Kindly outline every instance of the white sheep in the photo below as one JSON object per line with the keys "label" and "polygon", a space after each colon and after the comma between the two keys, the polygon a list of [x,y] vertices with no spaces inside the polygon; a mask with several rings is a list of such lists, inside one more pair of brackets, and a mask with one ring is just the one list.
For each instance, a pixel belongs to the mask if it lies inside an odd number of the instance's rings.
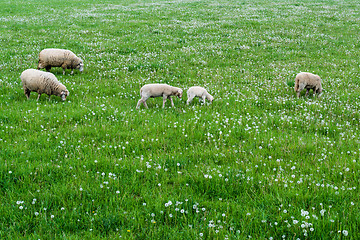
{"label": "white sheep", "polygon": [[29,99],[31,92],[38,92],[38,101],[42,93],[48,94],[50,100],[51,95],[55,95],[61,97],[64,102],[69,94],[69,92],[64,85],[60,83],[57,79],[54,74],[34,69],[28,69],[23,71],[20,77],[22,82],[25,95]]}
{"label": "white sheep", "polygon": [[193,87],[190,87],[187,92],[188,99],[187,102],[187,106],[192,101],[194,97],[199,97],[199,99],[202,99],[205,104],[205,99],[207,99],[210,103],[211,104],[214,99],[214,97],[208,93],[206,89],[202,87],[196,86]]}
{"label": "white sheep", "polygon": [[300,96],[300,92],[304,89],[306,89],[306,93],[305,96],[307,97],[311,88],[312,90],[313,88],[313,92],[318,94],[318,96],[320,96],[322,92],[321,79],[319,76],[311,73],[305,72],[300,72],[300,73],[296,75],[295,82],[295,88],[294,86],[295,91],[297,94],[297,98],[301,97]]}
{"label": "white sheep", "polygon": [[182,89],[165,84],[148,84],[143,86],[140,90],[141,99],[138,102],[136,108],[138,109],[140,106],[142,102],[146,109],[148,107],[146,103],[146,102],[148,98],[163,97],[163,105],[162,107],[164,108],[166,100],[169,99],[171,103],[172,107],[174,107],[174,104],[172,99],[171,96],[177,96],[181,99],[183,91]]}
{"label": "white sheep", "polygon": [[50,71],[51,67],[62,67],[63,69],[63,74],[65,74],[65,69],[72,69],[71,74],[73,74],[74,69],[79,69],[80,73],[81,72],[83,71],[83,67],[84,65],[82,59],[81,59],[75,55],[72,51],[63,49],[58,49],[48,48],[50,49],[45,49],[40,52],[39,55],[38,70],[44,68],[48,71]]}

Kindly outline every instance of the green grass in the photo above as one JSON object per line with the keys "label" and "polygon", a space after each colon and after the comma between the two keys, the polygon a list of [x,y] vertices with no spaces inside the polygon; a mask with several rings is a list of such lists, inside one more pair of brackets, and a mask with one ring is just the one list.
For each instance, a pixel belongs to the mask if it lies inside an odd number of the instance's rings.
{"label": "green grass", "polygon": [[[159,1],[89,1],[24,1],[16,0],[0,2],[0,73],[0,239],[191,239],[360,239],[359,173],[360,167],[359,109],[360,5],[357,1],[283,1]],[[36,68],[39,51],[49,47],[70,49],[85,61],[85,72],[62,75],[62,68],[50,69],[71,93],[65,102],[54,95],[49,102],[44,94],[37,103],[35,92],[26,100],[19,76],[26,68]],[[160,98],[148,100],[149,109],[135,110],[141,86],[148,83],[167,83],[184,89],[183,99],[174,98],[175,108],[171,108],[168,101],[164,110]],[[297,99],[293,88],[295,75],[301,71],[314,72],[322,78],[324,91],[322,96]],[[213,105],[203,105],[196,100],[186,107],[186,90],[193,85],[204,86],[215,98]]]}

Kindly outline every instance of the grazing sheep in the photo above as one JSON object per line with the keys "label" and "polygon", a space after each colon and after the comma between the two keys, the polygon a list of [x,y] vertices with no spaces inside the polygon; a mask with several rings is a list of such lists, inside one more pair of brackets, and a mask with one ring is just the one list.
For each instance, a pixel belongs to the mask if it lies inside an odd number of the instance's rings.
{"label": "grazing sheep", "polygon": [[308,96],[310,88],[311,89],[313,89],[314,93],[317,93],[319,97],[320,96],[322,92],[321,79],[319,76],[314,74],[305,72],[300,72],[302,73],[297,74],[295,80],[295,86],[294,88],[297,94],[297,98],[301,97],[300,96],[300,92],[304,89],[306,89],[306,93],[305,96]]}
{"label": "grazing sheep", "polygon": [[158,97],[163,97],[163,105],[162,107],[164,108],[166,100],[169,99],[171,103],[172,107],[174,107],[174,104],[172,99],[171,96],[177,96],[181,99],[183,91],[182,89],[165,84],[148,84],[143,86],[140,90],[141,99],[138,102],[136,108],[138,109],[140,106],[142,102],[146,109],[147,107],[146,100],[151,97],[153,98]]}
{"label": "grazing sheep", "polygon": [[203,100],[204,104],[206,98],[210,103],[211,104],[214,99],[214,97],[208,93],[206,89],[203,88],[198,86],[193,86],[195,87],[190,87],[187,92],[188,99],[187,102],[187,106],[192,101],[194,97],[198,97]]}
{"label": "grazing sheep", "polygon": [[69,94],[69,92],[64,85],[60,83],[57,79],[54,74],[34,69],[28,69],[23,71],[20,77],[22,82],[25,95],[29,99],[31,91],[38,92],[38,101],[42,93],[49,95],[49,101],[52,94],[61,97],[64,102]]}
{"label": "grazing sheep", "polygon": [[83,71],[83,67],[84,65],[82,60],[76,56],[73,52],[69,50],[59,49],[54,49],[48,48],[50,49],[45,49],[41,51],[39,55],[38,70],[44,68],[48,71],[50,71],[51,67],[62,67],[63,69],[63,74],[65,74],[65,69],[72,69],[71,74],[73,74],[74,69],[79,69],[80,73],[81,72]]}

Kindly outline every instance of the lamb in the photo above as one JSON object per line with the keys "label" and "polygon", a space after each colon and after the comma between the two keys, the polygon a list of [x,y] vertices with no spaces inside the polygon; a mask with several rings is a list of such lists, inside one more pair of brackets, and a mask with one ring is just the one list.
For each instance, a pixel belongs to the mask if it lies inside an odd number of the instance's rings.
{"label": "lamb", "polygon": [[206,89],[202,87],[196,86],[193,87],[190,87],[187,92],[188,99],[187,102],[187,106],[192,101],[194,97],[199,97],[199,99],[202,99],[205,104],[205,99],[207,99],[210,103],[211,104],[214,99],[214,97],[208,93]]}
{"label": "lamb", "polygon": [[143,86],[140,90],[141,99],[138,102],[136,108],[137,110],[140,106],[142,102],[145,108],[149,108],[147,107],[146,100],[151,97],[153,98],[158,97],[163,97],[163,104],[162,109],[163,107],[164,109],[166,100],[169,99],[171,103],[172,107],[174,107],[174,104],[172,99],[171,96],[177,96],[180,98],[182,97],[183,91],[182,89],[165,84],[148,84]]}
{"label": "lamb", "polygon": [[54,74],[34,69],[28,69],[23,71],[20,77],[22,82],[25,95],[29,99],[31,91],[39,93],[38,94],[37,102],[43,92],[48,95],[50,100],[51,95],[55,95],[61,97],[64,102],[69,94],[69,92],[64,85],[60,83],[57,79]]}
{"label": "lamb", "polygon": [[296,75],[295,82],[295,86],[294,88],[297,94],[297,98],[300,98],[300,92],[304,89],[306,89],[306,93],[305,96],[307,97],[310,89],[313,89],[314,93],[317,93],[319,97],[320,96],[322,92],[321,79],[319,76],[311,73],[305,72],[300,72],[300,73]]}
{"label": "lamb", "polygon": [[39,55],[38,70],[44,68],[48,71],[50,71],[51,67],[62,67],[63,69],[63,75],[65,75],[65,69],[72,69],[71,74],[73,74],[74,69],[79,69],[80,73],[81,72],[83,71],[83,67],[84,65],[82,59],[81,59],[75,55],[72,51],[63,49],[58,49],[48,48],[50,49],[45,49],[40,52]]}

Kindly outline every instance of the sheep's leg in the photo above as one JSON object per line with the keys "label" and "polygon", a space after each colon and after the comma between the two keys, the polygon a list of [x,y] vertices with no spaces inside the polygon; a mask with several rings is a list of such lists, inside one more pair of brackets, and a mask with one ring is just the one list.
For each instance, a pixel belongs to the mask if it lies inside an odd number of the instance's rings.
{"label": "sheep's leg", "polygon": [[30,95],[31,91],[29,89],[25,88],[24,89],[24,93],[28,100],[29,100]]}
{"label": "sheep's leg", "polygon": [[46,71],[49,72],[51,68],[52,67],[49,66],[45,67]]}
{"label": "sheep's leg", "polygon": [[48,100],[50,101],[51,96],[50,94]]}
{"label": "sheep's leg", "polygon": [[73,75],[74,69],[72,69],[71,74],[72,75]]}
{"label": "sheep's leg", "polygon": [[137,104],[136,109],[140,109],[139,108],[142,102],[142,99],[140,99]]}
{"label": "sheep's leg", "polygon": [[306,98],[309,94],[310,89],[306,89],[306,93],[305,96]]}
{"label": "sheep's leg", "polygon": [[206,102],[205,101],[206,97],[204,96],[202,96],[202,100],[205,105]]}
{"label": "sheep's leg", "polygon": [[297,91],[297,98],[300,98],[300,94],[303,89],[304,89],[306,85],[302,83],[300,83],[298,88]]}
{"label": "sheep's leg", "polygon": [[313,95],[316,95],[317,91],[316,87],[314,87],[313,90]]}
{"label": "sheep's leg", "polygon": [[65,71],[67,68],[65,64],[64,63],[61,67],[63,68],[63,75],[65,75]]}
{"label": "sheep's leg", "polygon": [[319,88],[315,90],[315,94],[316,92],[317,97],[320,97],[322,93],[322,91],[320,94]]}
{"label": "sheep's leg", "polygon": [[163,96],[163,104],[162,108],[166,107],[165,106],[165,103],[167,99],[167,96]]}
{"label": "sheep's leg", "polygon": [[37,101],[38,101],[41,95],[41,93],[38,93],[38,96]]}
{"label": "sheep's leg", "polygon": [[147,103],[146,105],[146,100],[149,98],[143,97],[138,101],[137,107],[136,105],[136,109],[139,109],[141,104],[142,102],[144,106],[146,108],[148,108]]}
{"label": "sheep's leg", "polygon": [[172,96],[168,96],[169,101],[170,99],[171,105],[173,108],[174,106],[173,99],[170,97]]}
{"label": "sheep's leg", "polygon": [[146,102],[149,97],[145,96],[144,97],[143,95],[141,99],[143,104],[146,109],[148,109],[148,107],[146,103]]}
{"label": "sheep's leg", "polygon": [[192,101],[194,97],[193,96],[189,96],[187,101],[187,105],[189,105]]}

